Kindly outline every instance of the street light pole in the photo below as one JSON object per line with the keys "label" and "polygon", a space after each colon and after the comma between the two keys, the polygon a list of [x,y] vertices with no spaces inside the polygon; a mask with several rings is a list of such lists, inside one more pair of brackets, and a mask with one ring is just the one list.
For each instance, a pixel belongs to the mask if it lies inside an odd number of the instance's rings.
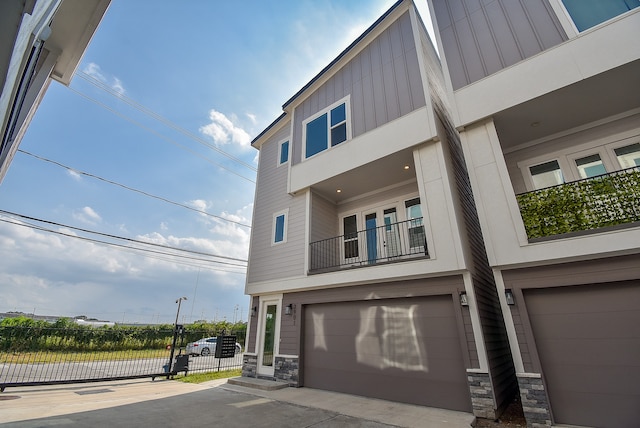
{"label": "street light pole", "polygon": [[187,300],[187,297],[184,296],[179,298],[174,302],[178,304],[176,318],[174,326],[174,330],[173,339],[170,351],[170,357],[168,365],[168,372],[167,379],[169,376],[172,372],[174,353],[177,340],[178,328],[178,322],[180,310],[181,302],[183,300]]}

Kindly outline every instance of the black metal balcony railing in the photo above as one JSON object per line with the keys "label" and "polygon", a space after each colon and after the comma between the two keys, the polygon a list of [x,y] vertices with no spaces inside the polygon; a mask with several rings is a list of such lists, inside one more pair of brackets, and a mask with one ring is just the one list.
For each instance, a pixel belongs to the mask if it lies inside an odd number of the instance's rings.
{"label": "black metal balcony railing", "polygon": [[401,222],[388,224],[382,226],[310,243],[310,273],[329,271],[345,268],[369,266],[381,263],[403,261],[410,258],[421,257],[428,257],[425,231],[422,217]]}
{"label": "black metal balcony railing", "polygon": [[628,169],[521,194],[516,196],[527,233],[529,239],[538,238],[573,232],[590,230],[640,221],[640,169],[634,167]]}

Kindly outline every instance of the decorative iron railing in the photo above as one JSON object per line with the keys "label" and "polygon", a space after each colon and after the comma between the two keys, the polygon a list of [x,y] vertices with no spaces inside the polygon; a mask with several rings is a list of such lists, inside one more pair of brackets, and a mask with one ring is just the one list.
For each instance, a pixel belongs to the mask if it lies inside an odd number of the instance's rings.
{"label": "decorative iron railing", "polygon": [[573,232],[590,230],[640,221],[640,169],[632,168],[517,195],[521,214],[529,239],[538,238]]}
{"label": "decorative iron railing", "polygon": [[310,273],[316,273],[336,270],[346,268],[370,266],[382,263],[403,261],[414,257],[428,257],[428,252],[425,231],[422,217],[409,220],[385,225],[310,243]]}

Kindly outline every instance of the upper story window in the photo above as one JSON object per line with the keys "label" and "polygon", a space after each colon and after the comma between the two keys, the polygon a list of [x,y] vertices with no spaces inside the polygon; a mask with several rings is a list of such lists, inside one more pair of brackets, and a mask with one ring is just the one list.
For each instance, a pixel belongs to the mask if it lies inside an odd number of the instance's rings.
{"label": "upper story window", "polygon": [[347,98],[338,102],[303,122],[304,157],[309,158],[321,152],[339,144],[345,141],[351,137],[351,129],[349,123],[349,99]]}
{"label": "upper story window", "polygon": [[625,146],[614,149],[614,152],[622,168],[624,169],[636,166],[640,166],[640,143],[635,143],[630,145]]}
{"label": "upper story window", "polygon": [[288,140],[281,142],[279,145],[278,166],[285,164],[289,161],[289,140]]}
{"label": "upper story window", "polygon": [[287,222],[288,210],[287,210],[274,214],[273,221],[273,240],[272,244],[278,244],[286,242],[287,238]]}
{"label": "upper story window", "polygon": [[581,32],[640,6],[640,0],[562,0],[565,7],[575,24],[577,29]]}
{"label": "upper story window", "polygon": [[561,184],[570,181],[592,178],[609,173],[630,168],[640,167],[640,143],[637,135],[623,140],[613,141],[573,153],[553,153],[555,159],[541,163],[525,163],[519,164],[523,171],[530,179],[530,183],[527,187],[531,190],[536,190]]}
{"label": "upper story window", "polygon": [[552,161],[533,166],[529,168],[535,189],[539,189],[564,183],[563,175],[557,160]]}

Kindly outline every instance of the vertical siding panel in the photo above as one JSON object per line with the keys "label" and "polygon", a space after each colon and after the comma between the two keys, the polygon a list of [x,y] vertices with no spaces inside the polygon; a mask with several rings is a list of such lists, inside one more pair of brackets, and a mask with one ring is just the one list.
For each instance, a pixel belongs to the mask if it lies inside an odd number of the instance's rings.
{"label": "vertical siding panel", "polygon": [[487,75],[494,73],[505,67],[504,64],[496,45],[494,38],[485,15],[484,11],[480,9],[470,15],[471,24],[476,35],[477,41],[481,54]]}
{"label": "vertical siding panel", "polygon": [[483,62],[478,51],[473,32],[470,25],[469,19],[465,17],[455,23],[454,28],[458,36],[458,42],[460,47],[464,65],[469,83],[480,79],[486,76],[483,65]]}
{"label": "vertical siding panel", "polygon": [[371,47],[371,56],[372,78],[374,102],[375,120],[375,127],[380,126],[388,121],[387,118],[385,91],[382,70],[382,63],[380,53],[380,42],[376,43],[373,43]]}
{"label": "vertical siding panel", "polygon": [[513,35],[520,47],[524,58],[527,58],[540,52],[542,49],[528,17],[519,1],[503,2],[505,12],[511,25]]}
{"label": "vertical siding panel", "polygon": [[503,59],[505,67],[507,67],[516,63],[523,59],[519,48],[514,38],[510,27],[502,8],[498,2],[494,2],[486,5],[487,16],[495,35],[495,38]]}
{"label": "vertical siding panel", "polygon": [[399,112],[400,116],[407,114],[414,109],[409,84],[409,80],[406,65],[406,59],[404,55],[395,58],[393,62],[398,94],[397,95],[399,106]]}
{"label": "vertical siding panel", "polygon": [[364,133],[366,129],[365,116],[365,103],[363,89],[363,80],[361,79],[356,82],[354,82],[352,90],[351,105],[352,129],[354,138]]}
{"label": "vertical siding panel", "polygon": [[406,55],[410,89],[414,108],[419,108],[426,105],[426,100],[424,90],[422,83],[422,79],[418,62],[418,53],[415,47],[410,51],[408,51]]}
{"label": "vertical siding panel", "polygon": [[375,128],[376,126],[375,115],[374,96],[372,77],[369,75],[363,78],[362,83],[364,110],[364,132]]}
{"label": "vertical siding panel", "polygon": [[394,120],[400,116],[400,112],[397,87],[396,82],[394,65],[393,61],[383,64],[383,82],[385,93],[387,117],[388,121]]}

